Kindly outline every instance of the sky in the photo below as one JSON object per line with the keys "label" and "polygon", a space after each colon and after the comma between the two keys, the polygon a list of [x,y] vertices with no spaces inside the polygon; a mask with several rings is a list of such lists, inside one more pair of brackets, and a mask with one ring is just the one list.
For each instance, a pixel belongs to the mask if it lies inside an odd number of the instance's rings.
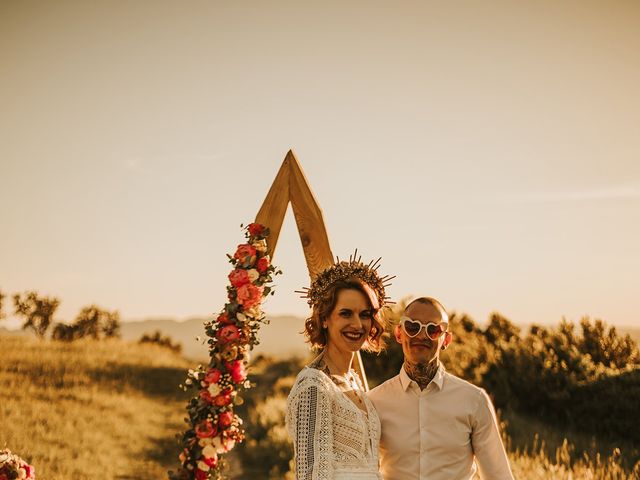
{"label": "sky", "polygon": [[[563,317],[575,322],[585,315],[622,326],[640,326],[640,18],[638,1],[458,1],[323,1],[70,1],[43,2],[0,0],[0,291],[10,295],[32,289],[61,299],[57,320],[71,321],[83,306],[95,303],[128,319],[204,317],[223,308],[229,265],[226,258],[244,238],[239,225],[253,220],[289,148],[295,151],[321,207],[334,254],[345,257],[357,247],[365,259],[383,257],[381,272],[398,275],[388,292],[396,301],[409,295],[429,295],[440,299],[450,311],[464,312],[483,323],[494,310],[517,323],[556,323]],[[284,271],[264,308],[268,314],[307,315],[307,305],[293,292],[309,282],[293,216],[288,213],[273,262]],[[18,326],[17,319],[9,317],[4,326]]]}

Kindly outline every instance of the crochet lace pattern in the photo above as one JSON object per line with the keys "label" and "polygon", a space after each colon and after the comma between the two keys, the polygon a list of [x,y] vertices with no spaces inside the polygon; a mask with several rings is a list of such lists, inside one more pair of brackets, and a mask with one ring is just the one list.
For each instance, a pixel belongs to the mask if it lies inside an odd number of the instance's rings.
{"label": "crochet lace pattern", "polygon": [[[359,479],[377,480],[382,478],[378,472],[378,448],[380,437],[380,420],[371,402],[365,397],[368,414],[359,409],[322,371],[313,368],[305,367],[299,374],[287,400],[286,425],[294,444],[295,470],[297,480],[331,480],[352,474]],[[359,386],[363,392],[362,385],[358,377]]]}

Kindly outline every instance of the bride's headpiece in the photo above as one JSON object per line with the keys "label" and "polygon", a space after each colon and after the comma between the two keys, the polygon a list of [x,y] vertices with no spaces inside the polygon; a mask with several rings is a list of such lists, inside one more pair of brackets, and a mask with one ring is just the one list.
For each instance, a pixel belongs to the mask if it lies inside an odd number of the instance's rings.
{"label": "bride's headpiece", "polygon": [[381,257],[374,261],[365,264],[361,262],[361,256],[357,256],[357,248],[353,255],[349,256],[349,261],[342,261],[336,256],[336,263],[318,274],[312,282],[310,287],[304,287],[302,291],[295,291],[301,294],[301,298],[306,298],[310,307],[316,305],[323,297],[330,286],[336,282],[342,280],[347,280],[351,278],[357,278],[369,286],[373,291],[377,297],[380,309],[386,305],[391,304],[390,297],[386,296],[385,289],[392,284],[390,282],[395,276],[384,275],[380,277],[377,271],[380,266]]}

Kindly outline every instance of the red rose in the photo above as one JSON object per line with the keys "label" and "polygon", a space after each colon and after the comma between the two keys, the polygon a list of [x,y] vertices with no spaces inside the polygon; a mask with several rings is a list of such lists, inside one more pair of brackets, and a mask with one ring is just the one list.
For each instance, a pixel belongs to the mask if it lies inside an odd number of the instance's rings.
{"label": "red rose", "polygon": [[9,480],[6,474],[2,473],[1,475],[0,473],[0,480]]}
{"label": "red rose", "polygon": [[196,480],[207,480],[209,477],[209,473],[207,472],[205,472],[199,469],[196,469],[195,472],[195,476]]}
{"label": "red rose", "polygon": [[234,323],[232,318],[231,320],[226,312],[221,314],[217,317],[217,321],[222,324],[227,325]]}
{"label": "red rose", "polygon": [[218,395],[214,397],[214,404],[219,407],[222,407],[227,405],[231,403],[232,398],[231,397],[231,391],[229,390],[224,390],[223,392]]}
{"label": "red rose", "polygon": [[237,288],[242,286],[248,283],[250,283],[250,279],[247,270],[241,269],[234,269],[229,275],[228,277],[232,285]]}
{"label": "red rose", "polygon": [[235,361],[226,363],[226,368],[230,373],[235,383],[242,383],[246,378],[246,373],[244,365],[244,362],[240,360]]}
{"label": "red rose", "polygon": [[256,253],[256,249],[252,245],[248,244],[242,244],[238,246],[238,247],[234,255],[234,259],[235,258],[244,264],[251,265],[255,262]]}
{"label": "red rose", "polygon": [[215,383],[219,381],[221,375],[221,371],[219,369],[213,368],[212,368],[205,374],[204,381],[210,384]]}
{"label": "red rose", "polygon": [[225,428],[232,424],[233,418],[233,413],[228,411],[225,412],[221,413],[219,416],[218,423],[221,428]]}
{"label": "red rose", "polygon": [[217,427],[209,420],[205,420],[197,425],[195,429],[196,435],[199,438],[203,438],[212,437],[216,435],[217,431]]}
{"label": "red rose", "polygon": [[199,393],[199,397],[209,404],[213,403],[213,398],[210,393],[206,390],[201,390]]}
{"label": "red rose", "polygon": [[251,236],[257,236],[262,235],[263,231],[264,232],[265,228],[264,226],[258,223],[253,223],[248,226],[248,229]]}
{"label": "red rose", "polygon": [[239,288],[237,292],[237,299],[238,303],[242,305],[246,310],[254,306],[259,304],[262,298],[263,287],[250,284],[246,284]]}
{"label": "red rose", "polygon": [[226,325],[218,331],[217,336],[218,340],[222,343],[229,343],[239,339],[240,335],[239,329],[234,325]]}
{"label": "red rose", "polygon": [[205,457],[203,460],[203,462],[209,466],[210,468],[214,468],[216,467],[218,462],[218,458],[217,455],[212,456],[214,457]]}
{"label": "red rose", "polygon": [[263,257],[258,260],[256,269],[257,268],[258,272],[262,274],[266,272],[268,269],[270,265],[269,258],[267,257]]}

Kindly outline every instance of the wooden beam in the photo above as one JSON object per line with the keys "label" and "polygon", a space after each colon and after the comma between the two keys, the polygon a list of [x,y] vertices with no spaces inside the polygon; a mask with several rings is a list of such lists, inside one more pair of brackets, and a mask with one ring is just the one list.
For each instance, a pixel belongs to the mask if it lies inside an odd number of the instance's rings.
{"label": "wooden beam", "polygon": [[268,249],[267,253],[273,258],[290,198],[289,180],[290,174],[290,161],[288,153],[275,179],[256,217],[255,221],[269,228],[270,234],[267,240]]}
{"label": "wooden beam", "polygon": [[[277,175],[256,217],[255,221],[264,225],[270,229],[270,235],[267,241],[269,255],[273,258],[288,205],[291,202],[307,265],[310,278],[314,279],[316,275],[332,265],[334,261],[321,209],[311,190],[305,175],[293,151],[289,150]],[[354,364],[355,370],[360,374],[365,390],[369,390],[360,352],[357,352]]]}
{"label": "wooden beam", "polygon": [[309,274],[311,279],[334,263],[322,212],[305,176],[294,154],[291,150],[286,157],[290,159],[290,199],[305,256]]}

